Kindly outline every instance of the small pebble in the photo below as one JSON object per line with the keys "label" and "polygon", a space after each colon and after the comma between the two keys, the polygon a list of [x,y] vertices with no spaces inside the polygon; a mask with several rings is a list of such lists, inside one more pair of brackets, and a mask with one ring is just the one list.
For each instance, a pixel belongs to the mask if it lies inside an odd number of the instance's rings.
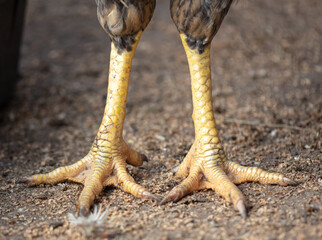
{"label": "small pebble", "polygon": [[273,131],[272,130],[270,134],[272,137],[276,137],[277,133],[277,130],[275,129]]}
{"label": "small pebble", "polygon": [[160,135],[155,135],[155,138],[160,141],[165,141],[166,139],[164,136]]}

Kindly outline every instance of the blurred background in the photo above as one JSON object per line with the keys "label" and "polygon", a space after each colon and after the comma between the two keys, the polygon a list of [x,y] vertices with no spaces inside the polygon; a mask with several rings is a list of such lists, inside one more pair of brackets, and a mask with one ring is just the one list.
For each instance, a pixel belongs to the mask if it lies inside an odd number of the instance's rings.
{"label": "blurred background", "polygon": [[[294,179],[303,181],[298,187],[263,186],[258,184],[243,184],[239,186],[250,201],[251,210],[247,225],[243,224],[236,213],[211,191],[200,192],[192,195],[172,207],[151,207],[151,203],[135,199],[121,191],[110,188],[103,193],[100,202],[109,207],[111,213],[108,227],[115,230],[120,238],[131,239],[178,239],[188,237],[199,239],[249,237],[266,239],[307,238],[319,236],[321,201],[321,89],[322,63],[321,59],[322,29],[321,0],[275,0],[267,1],[243,0],[233,5],[213,42],[212,51],[213,90],[215,115],[220,133],[228,158],[244,165],[259,166],[271,171],[279,171]],[[52,170],[57,167],[75,162],[88,152],[99,127],[105,103],[107,84],[110,41],[97,22],[95,1],[75,0],[30,0],[26,6],[24,19],[22,12],[24,1],[11,1],[1,0],[0,19],[10,19],[2,6],[11,7],[13,25],[1,23],[1,101],[11,93],[10,88],[15,85],[15,90],[0,112],[0,212],[0,238],[32,237],[65,239],[78,238],[70,232],[65,213],[73,210],[81,186],[74,184],[28,188],[15,182],[19,177]],[[139,168],[128,167],[132,175],[140,184],[158,194],[163,194],[175,185],[170,170],[182,160],[193,142],[194,137],[189,69],[178,33],[170,18],[169,1],[158,0],[153,19],[144,33],[134,58],[131,76],[124,135],[131,146],[149,157],[150,161]],[[19,81],[15,84],[17,48],[13,47],[19,45],[19,33],[23,25],[24,29],[20,52]],[[9,37],[15,36],[15,41],[8,41]]]}
{"label": "blurred background", "polygon": [[0,40],[0,96],[0,108],[3,107],[12,95],[16,81],[18,80],[18,67],[19,53],[24,22],[24,18],[26,2],[25,0],[16,0],[12,1],[2,0],[0,3],[0,33],[1,31]]}

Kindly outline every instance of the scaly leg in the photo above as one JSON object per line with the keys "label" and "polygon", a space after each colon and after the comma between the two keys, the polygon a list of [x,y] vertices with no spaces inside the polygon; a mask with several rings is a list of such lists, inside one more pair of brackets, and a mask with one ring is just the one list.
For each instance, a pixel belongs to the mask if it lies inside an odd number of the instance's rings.
{"label": "scaly leg", "polygon": [[157,200],[157,198],[140,185],[136,184],[134,180],[128,173],[126,169],[126,163],[136,166],[140,166],[145,157],[132,150],[124,141],[122,135],[126,109],[126,103],[131,65],[134,53],[142,33],[141,31],[134,37],[134,43],[131,50],[119,52],[113,42],[112,45],[110,59],[110,66],[108,92],[104,116],[97,135],[89,154],[81,160],[72,165],[61,167],[47,174],[40,174],[29,177],[23,180],[31,185],[37,185],[43,183],[48,183],[53,184],[67,180],[82,183],[84,187],[79,198],[77,206],[77,211],[86,216],[96,196],[101,193],[104,186],[113,185],[140,198]]}
{"label": "scaly leg", "polygon": [[250,181],[254,181],[266,184],[277,184],[285,186],[296,183],[280,174],[276,173],[269,173],[257,167],[244,167],[227,160],[222,146],[220,142],[216,128],[212,103],[212,93],[210,63],[210,44],[206,46],[202,54],[196,49],[192,50],[187,44],[186,37],[184,34],[180,34],[188,59],[191,77],[193,101],[193,117],[195,128],[195,134],[196,138],[194,143],[186,157],[178,169],[177,176],[185,178],[182,183],[170,191],[166,197],[162,200],[161,204],[173,201],[177,201],[186,195],[194,191],[204,189],[212,189],[219,195],[225,198],[228,202],[232,202],[236,210],[239,210],[243,217],[247,217],[246,204],[246,200],[241,191],[234,185]]}

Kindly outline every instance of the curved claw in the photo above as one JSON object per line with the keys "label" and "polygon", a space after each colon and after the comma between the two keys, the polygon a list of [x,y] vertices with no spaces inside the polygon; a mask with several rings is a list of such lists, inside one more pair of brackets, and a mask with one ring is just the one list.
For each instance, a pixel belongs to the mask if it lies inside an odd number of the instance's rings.
{"label": "curved claw", "polygon": [[23,184],[27,184],[31,181],[31,177],[22,177],[24,178],[20,178],[15,182],[18,183]]}
{"label": "curved claw", "polygon": [[178,189],[181,187],[181,188],[183,187],[179,185],[179,186],[176,187],[171,190],[162,200],[162,201],[158,204],[163,205],[169,202],[176,202],[178,201],[185,195],[186,191],[185,189],[181,189],[182,190]]}
{"label": "curved claw", "polygon": [[37,185],[37,184],[33,182],[33,178],[32,176],[30,177],[24,177],[17,180],[17,183],[26,184],[29,186],[33,186]]}
{"label": "curved claw", "polygon": [[145,191],[142,193],[142,197],[143,199],[152,200],[157,202],[161,201],[161,197],[153,194],[147,191]]}
{"label": "curved claw", "polygon": [[140,156],[142,161],[144,162],[148,162],[148,157],[144,154],[139,153]]}
{"label": "curved claw", "polygon": [[78,212],[78,216],[80,216],[87,217],[89,214],[89,209],[85,208],[87,207],[82,206],[79,210]]}
{"label": "curved claw", "polygon": [[243,218],[247,218],[247,209],[245,204],[243,200],[239,200],[236,205],[237,210],[238,210]]}
{"label": "curved claw", "polygon": [[178,199],[175,198],[177,198],[176,193],[175,194],[172,190],[168,195],[167,193],[167,196],[163,198],[161,202],[160,201],[159,205],[163,205],[169,202],[174,202]]}
{"label": "curved claw", "polygon": [[283,178],[283,184],[284,182],[286,187],[288,185],[295,186],[299,184],[299,183],[290,179],[286,177]]}

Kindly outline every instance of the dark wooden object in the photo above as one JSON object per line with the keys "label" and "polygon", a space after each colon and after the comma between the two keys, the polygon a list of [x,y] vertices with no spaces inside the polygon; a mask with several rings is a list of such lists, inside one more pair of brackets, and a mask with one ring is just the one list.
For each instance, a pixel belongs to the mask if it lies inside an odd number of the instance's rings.
{"label": "dark wooden object", "polygon": [[26,5],[26,0],[0,0],[0,107],[4,105],[11,96],[12,96],[15,84],[18,78],[18,74],[19,52],[22,34],[24,18],[24,14]]}

